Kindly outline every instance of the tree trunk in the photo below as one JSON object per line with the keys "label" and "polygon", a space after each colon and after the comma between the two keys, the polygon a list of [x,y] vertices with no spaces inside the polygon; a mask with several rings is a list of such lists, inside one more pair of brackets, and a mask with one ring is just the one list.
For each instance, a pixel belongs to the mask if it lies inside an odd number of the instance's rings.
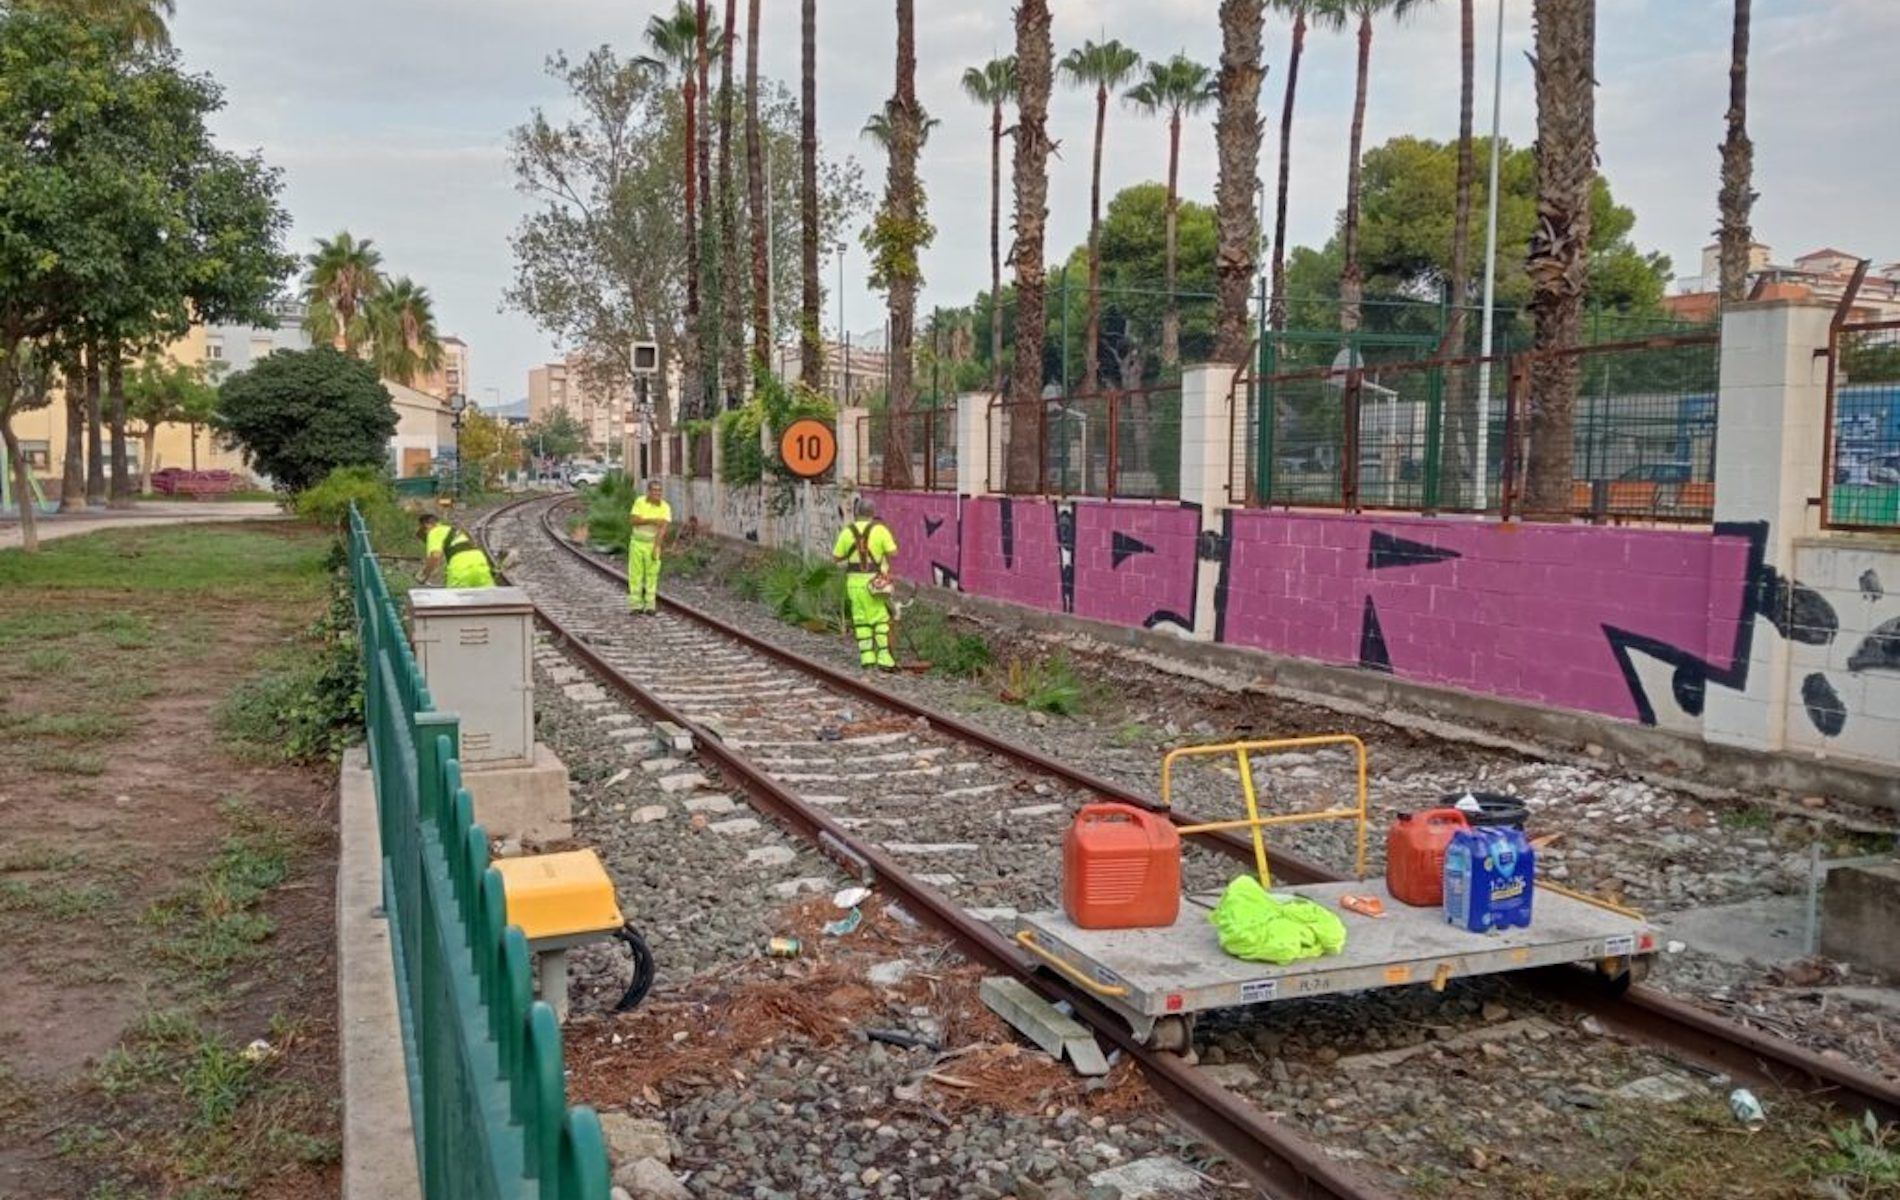
{"label": "tree trunk", "polygon": [[719,305],[724,408],[736,407],[745,390],[744,308],[740,301],[740,237],[738,227],[738,198],[733,187],[732,140],[735,111],[733,76],[737,13],[736,0],[726,0],[721,62],[718,163],[718,180],[721,250]]}
{"label": "tree trunk", "polygon": [[146,425],[141,435],[142,449],[141,494],[148,496],[153,495],[152,477],[155,469],[157,424]]}
{"label": "tree trunk", "polygon": [[1307,30],[1306,13],[1303,5],[1295,13],[1291,34],[1287,77],[1281,114],[1275,230],[1271,247],[1272,263],[1272,293],[1269,308],[1269,324],[1274,331],[1284,330],[1287,320],[1287,298],[1285,292],[1285,248],[1289,194],[1291,139],[1298,74]]}
{"label": "tree trunk", "polygon": [[990,250],[992,271],[991,306],[991,371],[997,393],[1002,391],[1003,311],[1001,294],[1002,256],[1000,241],[1001,167],[1001,147],[1003,139],[1003,101],[999,98],[993,102],[991,128],[992,150],[990,230]]}
{"label": "tree trunk", "polygon": [[[681,357],[683,397],[700,397],[703,393],[700,384],[700,270],[697,196],[698,189],[697,160],[697,84],[691,68],[686,71],[682,89],[685,140],[684,157],[686,271],[685,336]],[[683,415],[689,418],[699,416],[695,402],[683,408]],[[704,0],[700,1],[701,22],[703,22]]]}
{"label": "tree trunk", "polygon": [[1248,308],[1260,242],[1253,199],[1261,139],[1258,98],[1265,72],[1262,65],[1263,0],[1220,0],[1219,13],[1222,35],[1218,112],[1215,125],[1218,162],[1216,193],[1218,311],[1215,360],[1238,367],[1245,362],[1252,340]]}
{"label": "tree trunk", "polygon": [[83,511],[87,508],[85,459],[84,454],[87,411],[83,354],[76,348],[62,368],[62,388],[66,414],[65,441],[59,507],[60,512]]}
{"label": "tree trunk", "polygon": [[197,442],[198,430],[198,424],[194,422],[189,425],[190,441],[190,470],[195,473],[198,469]]}
{"label": "tree trunk", "polygon": [[1178,368],[1180,357],[1180,315],[1177,291],[1178,261],[1178,174],[1182,116],[1177,108],[1171,114],[1169,124],[1169,148],[1165,229],[1165,277],[1166,303],[1163,321],[1161,356],[1164,369]]}
{"label": "tree trunk", "polygon": [[[6,466],[12,477],[12,484],[21,527],[21,549],[29,553],[37,551],[39,545],[36,525],[37,515],[34,504],[31,478],[21,451],[18,438],[11,424],[12,416],[9,412],[0,417],[0,442],[4,443]],[[14,387],[13,381],[8,380],[5,385]]]}
{"label": "tree trunk", "polygon": [[103,432],[103,414],[101,344],[96,340],[90,340],[86,346],[85,385],[86,417],[86,499],[89,506],[102,506],[107,500],[106,464]]}
{"label": "tree trunk", "polygon": [[885,470],[887,486],[898,488],[912,487],[908,437],[915,390],[913,353],[915,305],[919,279],[917,264],[923,246],[910,239],[922,220],[917,169],[922,130],[915,85],[916,63],[914,0],[896,0],[897,33],[895,94],[890,106],[891,142],[888,158],[887,212],[892,225],[907,240],[902,262],[889,264],[889,335],[887,350],[890,369],[889,418],[886,423]]}
{"label": "tree trunk", "polygon": [[[1581,337],[1583,304],[1588,283],[1592,188],[1595,180],[1594,85],[1594,0],[1534,0],[1538,209],[1527,260],[1537,352],[1574,347]],[[1529,451],[1525,514],[1561,518],[1569,509],[1573,475],[1574,410],[1580,369],[1573,357],[1532,359],[1528,415]]]}
{"label": "tree trunk", "polygon": [[[709,25],[709,0],[696,0],[698,28],[696,55],[697,111],[694,118],[697,189],[703,211],[698,228],[698,265],[700,273],[701,303],[695,331],[701,378],[696,398],[702,418],[718,413],[721,394],[717,284],[718,260],[709,243],[717,222],[716,198],[712,185],[712,150]],[[708,321],[707,292],[711,292],[711,320]]]}
{"label": "tree trunk", "polygon": [[[1469,290],[1469,244],[1475,170],[1472,140],[1475,57],[1473,0],[1460,0],[1461,70],[1460,117],[1455,215],[1449,279],[1449,310],[1441,344],[1442,351],[1454,357],[1466,354],[1464,331]],[[1442,456],[1441,486],[1452,495],[1475,476],[1476,453],[1481,452],[1483,434],[1476,430],[1476,396],[1467,394],[1464,383],[1472,377],[1469,372],[1454,369],[1449,376],[1445,406],[1450,453]]]}
{"label": "tree trunk", "polygon": [[1018,63],[1018,118],[1014,161],[1015,239],[1011,254],[1015,269],[1016,304],[1015,351],[1010,394],[1011,403],[1005,486],[1012,492],[1040,491],[1042,454],[1041,421],[1046,305],[1043,253],[1047,210],[1047,160],[1050,148],[1046,127],[1052,80],[1051,14],[1047,0],[1020,0],[1016,15],[1016,48]]}
{"label": "tree trunk", "polygon": [[1726,115],[1727,133],[1722,147],[1719,244],[1720,296],[1724,306],[1745,299],[1752,234],[1750,215],[1756,194],[1752,187],[1753,148],[1746,129],[1747,101],[1747,68],[1750,33],[1750,0],[1735,0],[1733,23],[1729,103]]}
{"label": "tree trunk", "polygon": [[1369,59],[1373,30],[1370,13],[1362,14],[1358,30],[1358,51],[1355,96],[1349,148],[1348,194],[1342,228],[1344,263],[1341,277],[1340,294],[1341,301],[1340,326],[1342,332],[1349,335],[1358,331],[1361,323],[1363,284],[1358,247],[1360,207],[1361,152],[1369,68]]}
{"label": "tree trunk", "polygon": [[801,342],[800,377],[805,386],[816,391],[822,384],[822,359],[819,266],[819,213],[817,191],[816,72],[816,0],[801,0],[801,118],[800,147],[801,191]]}
{"label": "tree trunk", "polygon": [[132,505],[132,493],[127,450],[127,401],[124,389],[124,363],[122,349],[118,341],[108,342],[106,370],[108,418],[112,435],[110,454],[111,473],[109,497],[111,507],[126,508]]}
{"label": "tree trunk", "polygon": [[1108,94],[1106,86],[1098,85],[1096,100],[1096,115],[1092,162],[1089,236],[1088,249],[1088,305],[1086,317],[1084,378],[1082,390],[1084,394],[1094,394],[1100,390],[1100,334],[1101,312],[1100,283],[1100,228],[1101,172]]}
{"label": "tree trunk", "polygon": [[746,133],[747,181],[752,257],[752,278],[753,370],[759,372],[770,371],[772,363],[772,319],[768,254],[768,224],[771,219],[771,210],[765,193],[763,147],[759,101],[759,36],[761,0],[748,0],[746,86]]}

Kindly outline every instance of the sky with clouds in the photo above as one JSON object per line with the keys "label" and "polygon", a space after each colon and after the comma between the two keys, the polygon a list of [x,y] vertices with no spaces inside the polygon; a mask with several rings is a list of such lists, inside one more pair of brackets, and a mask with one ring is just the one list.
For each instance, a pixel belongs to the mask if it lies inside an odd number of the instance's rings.
{"label": "sky with clouds", "polygon": [[[526,394],[526,372],[557,349],[524,315],[499,310],[513,268],[506,239],[525,209],[506,162],[505,134],[538,104],[558,113],[565,97],[543,70],[547,55],[609,43],[630,54],[659,0],[180,0],[172,32],[189,68],[213,73],[228,91],[215,128],[230,147],[259,149],[285,173],[295,250],[344,228],[377,241],[390,268],[428,285],[442,326],[470,342],[473,399],[511,401]],[[1900,194],[1900,135],[1884,96],[1900,37],[1900,0],[1778,0],[1755,6],[1750,85],[1751,134],[1757,146],[1755,230],[1782,261],[1827,244],[1887,262],[1900,256],[1893,197]],[[1598,130],[1603,167],[1621,201],[1635,208],[1637,244],[1672,255],[1679,273],[1692,273],[1713,228],[1732,0],[1599,0]],[[962,71],[1014,46],[1010,0],[917,3],[920,99],[944,123],[933,132],[922,167],[939,238],[925,258],[926,304],[960,302],[987,285],[988,118],[957,87]],[[1366,144],[1401,134],[1454,137],[1457,123],[1457,3],[1442,0],[1374,36]],[[884,164],[857,130],[891,92],[895,20],[889,0],[819,0],[819,134],[831,151],[857,155],[876,191]],[[1344,189],[1355,50],[1350,35],[1309,36],[1296,122],[1289,241],[1316,245],[1329,235]],[[1218,60],[1217,0],[1052,0],[1057,54],[1087,38],[1117,37],[1150,57],[1183,52],[1210,65]],[[1054,259],[1086,237],[1092,97],[1066,89],[1052,103],[1051,134],[1062,146],[1052,169],[1048,255]],[[1166,127],[1118,105],[1109,118],[1105,193],[1165,173]],[[1529,0],[1504,0],[1503,132],[1526,143],[1534,131]],[[799,43],[797,0],[763,0],[761,70],[795,85]],[[1211,113],[1183,138],[1182,194],[1208,200],[1216,174]],[[1288,28],[1268,19],[1265,172],[1272,172]],[[846,324],[860,332],[880,325],[883,299],[863,286],[865,259],[855,240],[846,264]],[[1497,0],[1477,0],[1480,70],[1478,125],[1487,127]]]}

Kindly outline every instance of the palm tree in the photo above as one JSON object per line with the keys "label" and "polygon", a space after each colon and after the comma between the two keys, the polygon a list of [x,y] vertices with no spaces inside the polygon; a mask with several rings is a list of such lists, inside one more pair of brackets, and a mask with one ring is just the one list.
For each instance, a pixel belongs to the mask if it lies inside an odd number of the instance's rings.
{"label": "palm tree", "polygon": [[[723,400],[731,407],[743,391],[745,381],[742,307],[739,301],[740,241],[738,231],[738,200],[733,188],[732,137],[735,117],[733,77],[734,35],[721,38],[718,128],[718,193],[721,260],[715,302],[724,387]],[[736,24],[736,0],[726,0],[725,30],[732,31]]]}
{"label": "palm tree", "polygon": [[1118,90],[1141,66],[1141,55],[1114,39],[1101,43],[1088,41],[1068,54],[1061,63],[1061,71],[1075,87],[1095,89],[1096,111],[1092,164],[1088,258],[1088,302],[1083,392],[1093,393],[1099,390],[1099,349],[1101,314],[1100,279],[1100,214],[1101,168],[1108,102],[1111,91]]}
{"label": "palm tree", "polygon": [[990,243],[992,276],[991,299],[991,369],[999,381],[1002,367],[1003,319],[1000,293],[1002,260],[1000,237],[1001,171],[1001,147],[1004,135],[1003,113],[1005,104],[1014,99],[1016,91],[1016,63],[1013,55],[993,59],[983,66],[967,68],[962,77],[962,89],[975,102],[989,106],[991,111],[991,136]]}
{"label": "palm tree", "polygon": [[1284,329],[1287,318],[1287,300],[1285,292],[1285,248],[1289,192],[1292,125],[1299,70],[1309,25],[1336,30],[1343,26],[1345,14],[1340,0],[1271,0],[1274,8],[1293,17],[1288,63],[1281,115],[1275,226],[1270,251],[1272,258],[1272,291],[1268,318],[1270,327],[1276,331]]}
{"label": "palm tree", "polygon": [[426,289],[406,276],[391,281],[369,301],[367,313],[372,339],[372,361],[383,377],[405,385],[413,384],[417,376],[439,371],[443,360],[431,299]]}
{"label": "palm tree", "polygon": [[1016,288],[1015,354],[1010,393],[1015,415],[1010,422],[1005,487],[1012,492],[1028,492],[1040,485],[1042,448],[1038,414],[1043,380],[1043,346],[1046,334],[1044,241],[1047,212],[1047,160],[1052,148],[1046,130],[1048,106],[1053,85],[1053,52],[1049,0],[1020,0],[1015,14],[1018,112],[1014,165],[1015,237],[1011,252]]}
{"label": "palm tree", "polygon": [[144,48],[165,48],[171,45],[167,22],[175,13],[175,0],[33,0],[32,4],[20,7],[37,7],[66,14],[90,24],[111,30],[128,38],[134,45]]}
{"label": "palm tree", "polygon": [[910,459],[906,425],[914,404],[914,368],[913,353],[916,294],[922,281],[919,258],[931,235],[917,173],[917,159],[931,123],[917,98],[914,0],[895,0],[897,32],[895,90],[885,109],[866,124],[866,133],[879,139],[888,151],[887,182],[883,210],[878,214],[867,240],[873,252],[872,282],[887,289],[889,316],[889,418],[885,424],[885,482],[888,487],[911,487]]}
{"label": "palm tree", "polygon": [[[1534,0],[1535,76],[1537,103],[1537,221],[1530,240],[1527,268],[1532,287],[1531,308],[1537,350],[1555,350],[1575,346],[1581,337],[1583,304],[1588,282],[1592,191],[1595,183],[1594,70],[1595,0]],[[1572,484],[1574,407],[1580,370],[1574,357],[1532,359],[1529,424],[1530,439],[1525,509],[1528,514],[1563,514],[1569,507]]]}
{"label": "palm tree", "polygon": [[1177,275],[1178,171],[1183,116],[1200,112],[1216,99],[1212,70],[1178,53],[1165,63],[1152,61],[1146,64],[1147,77],[1127,93],[1127,100],[1149,115],[1167,114],[1169,125],[1169,145],[1167,175],[1165,286],[1167,294],[1162,336],[1162,367],[1171,369],[1179,366],[1180,315],[1176,286]]}
{"label": "palm tree", "polygon": [[1750,0],[1735,0],[1730,70],[1730,97],[1726,116],[1727,134],[1722,149],[1719,243],[1720,298],[1724,304],[1743,300],[1749,266],[1749,250],[1752,237],[1750,214],[1756,194],[1752,187],[1752,144],[1746,131],[1747,103],[1747,69],[1750,33]]}
{"label": "palm tree", "polygon": [[1354,106],[1349,146],[1348,194],[1342,225],[1342,242],[1344,261],[1341,277],[1341,331],[1349,336],[1357,332],[1361,322],[1363,279],[1358,253],[1360,202],[1361,155],[1374,16],[1387,11],[1398,19],[1425,0],[1345,0],[1347,13],[1358,18],[1358,50]]}
{"label": "palm tree", "polygon": [[1218,308],[1215,356],[1218,361],[1238,366],[1247,359],[1251,341],[1247,304],[1259,247],[1259,233],[1253,201],[1261,138],[1258,98],[1265,71],[1262,64],[1263,0],[1221,0],[1219,12],[1222,35],[1221,65],[1218,78],[1216,219],[1217,225],[1216,271]]}
{"label": "palm tree", "polygon": [[[1475,169],[1473,150],[1473,109],[1475,66],[1475,46],[1473,0],[1460,0],[1460,116],[1455,211],[1448,289],[1450,306],[1441,343],[1441,352],[1460,357],[1465,354],[1465,323],[1468,304],[1470,231]],[[1475,476],[1475,462],[1484,438],[1476,429],[1476,397],[1464,387],[1465,372],[1454,369],[1447,408],[1447,420],[1451,452],[1445,459],[1442,480],[1457,495],[1456,489]]]}
{"label": "palm tree", "polygon": [[371,338],[366,317],[370,300],[382,288],[381,257],[370,239],[357,240],[346,230],[331,240],[317,239],[316,249],[305,258],[304,297],[306,305],[305,328],[315,342],[333,344],[353,354]]}
{"label": "palm tree", "polygon": [[[716,51],[707,0],[696,0],[695,72],[697,83],[697,109],[692,127],[698,135],[693,140],[697,172],[698,193],[703,203],[713,204],[711,162],[709,60]],[[709,416],[719,410],[719,362],[716,311],[712,322],[707,322],[702,310],[694,323],[695,350],[700,362],[699,389],[694,393],[701,416]],[[717,260],[708,261],[708,242],[712,223],[709,219],[699,222],[696,256],[701,275],[717,276]],[[705,281],[702,276],[700,286],[703,296]]]}
{"label": "palm tree", "polygon": [[[703,0],[698,13],[684,0],[678,0],[672,14],[650,17],[644,36],[653,54],[638,61],[679,77],[685,121],[684,170],[686,269],[686,336],[684,340],[682,410],[686,410],[704,394],[699,385],[700,357],[700,276],[698,202],[700,187],[695,163],[698,144],[699,83],[695,72],[698,64]],[[717,29],[710,34],[717,40]]]}
{"label": "palm tree", "polygon": [[[860,132],[862,136],[876,144],[888,154],[891,150],[896,132],[888,105],[884,110],[873,113],[867,118]],[[920,118],[918,132],[918,144],[920,149],[928,143],[932,131],[942,123],[940,119],[929,116],[924,108],[919,103],[916,108]]]}
{"label": "palm tree", "polygon": [[746,47],[746,140],[748,204],[752,261],[753,371],[758,372],[771,369],[772,325],[768,230],[771,214],[765,192],[763,146],[759,101],[759,37],[761,0],[748,0]]}
{"label": "palm tree", "polygon": [[816,0],[801,0],[801,119],[800,140],[801,250],[800,381],[806,388],[815,390],[821,385],[822,359],[820,314],[819,251],[820,228],[817,189],[816,79]]}

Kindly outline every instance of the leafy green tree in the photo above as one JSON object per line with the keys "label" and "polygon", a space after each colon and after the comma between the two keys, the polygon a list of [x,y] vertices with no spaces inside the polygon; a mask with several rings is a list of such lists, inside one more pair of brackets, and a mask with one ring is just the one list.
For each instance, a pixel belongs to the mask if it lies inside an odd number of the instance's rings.
{"label": "leafy green tree", "polygon": [[124,386],[128,432],[142,441],[142,479],[144,493],[151,494],[158,428],[166,424],[185,424],[191,426],[192,468],[196,470],[196,443],[198,426],[210,423],[216,411],[219,390],[207,382],[202,367],[178,362],[152,354],[127,375]]}
{"label": "leafy green tree", "polygon": [[525,449],[538,458],[564,463],[576,457],[586,449],[588,442],[586,430],[566,409],[555,408],[538,421],[530,423],[525,430],[522,438]]}
{"label": "leafy green tree", "polygon": [[398,420],[391,397],[370,364],[327,345],[304,351],[281,351],[221,384],[215,423],[217,430],[241,449],[248,463],[273,481],[278,490],[296,492],[318,483],[335,467],[384,464]]}
{"label": "leafy green tree", "polygon": [[1341,313],[1340,322],[1342,331],[1351,333],[1360,327],[1363,277],[1359,245],[1362,144],[1375,16],[1388,13],[1398,20],[1430,0],[1342,0],[1348,15],[1358,17],[1355,97],[1350,131],[1347,197],[1341,224],[1343,263],[1340,282]]}
{"label": "leafy green tree", "polygon": [[[1144,183],[1125,188],[1110,200],[1099,234],[1103,290],[1102,350],[1120,388],[1137,388],[1154,381],[1157,368],[1169,368],[1163,351],[1170,312],[1176,322],[1177,347],[1191,360],[1213,353],[1214,306],[1204,299],[1181,310],[1181,296],[1210,296],[1215,284],[1216,221],[1213,208],[1174,197],[1175,288],[1160,286],[1169,265],[1169,191],[1162,183]],[[1086,243],[1076,247],[1067,260],[1067,277],[1079,278],[1086,265],[1089,248]],[[1072,362],[1087,351],[1086,332],[1072,327],[1066,352]],[[1059,314],[1051,322],[1049,343],[1061,348]]]}
{"label": "leafy green tree", "polygon": [[521,436],[513,427],[486,413],[472,412],[464,420],[459,436],[458,449],[461,462],[465,470],[473,470],[480,490],[488,490],[502,474],[520,464],[523,447]]}
{"label": "leafy green tree", "polygon": [[15,0],[16,6],[25,9],[36,8],[65,15],[88,25],[107,30],[141,48],[160,49],[170,47],[170,37],[167,23],[175,10],[174,0]]}

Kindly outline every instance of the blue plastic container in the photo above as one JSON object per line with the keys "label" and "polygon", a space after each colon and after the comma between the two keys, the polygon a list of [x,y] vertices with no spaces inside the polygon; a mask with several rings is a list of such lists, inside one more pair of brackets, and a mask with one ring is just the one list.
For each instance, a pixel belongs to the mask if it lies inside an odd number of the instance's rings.
{"label": "blue plastic container", "polygon": [[1449,923],[1472,932],[1481,933],[1512,927],[1527,927],[1531,924],[1535,879],[1535,850],[1521,831],[1510,827],[1480,827],[1457,832],[1447,848],[1444,863],[1444,913]]}

